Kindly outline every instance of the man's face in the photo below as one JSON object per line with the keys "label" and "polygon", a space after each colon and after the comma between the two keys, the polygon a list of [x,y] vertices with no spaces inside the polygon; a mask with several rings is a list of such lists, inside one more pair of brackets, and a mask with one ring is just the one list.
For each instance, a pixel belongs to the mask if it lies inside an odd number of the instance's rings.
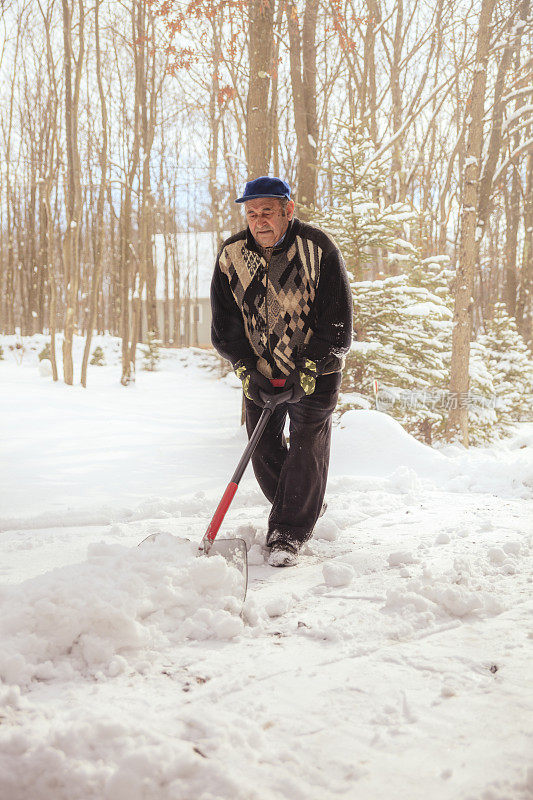
{"label": "man's face", "polygon": [[285,211],[282,207],[281,202],[276,198],[259,198],[245,202],[245,212],[248,225],[255,240],[264,247],[271,247],[279,241],[285,233],[294,211],[294,201],[289,200]]}

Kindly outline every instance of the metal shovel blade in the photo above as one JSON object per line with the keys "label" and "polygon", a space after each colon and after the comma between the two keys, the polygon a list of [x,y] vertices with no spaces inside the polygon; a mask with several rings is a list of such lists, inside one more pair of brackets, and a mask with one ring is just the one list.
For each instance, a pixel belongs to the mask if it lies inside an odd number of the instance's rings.
{"label": "metal shovel blade", "polygon": [[[247,591],[248,577],[247,548],[244,539],[233,538],[231,539],[215,539],[208,552],[207,556],[221,555],[227,562],[239,572],[242,577],[242,603],[245,600]],[[200,551],[200,555],[205,555],[204,551]]]}

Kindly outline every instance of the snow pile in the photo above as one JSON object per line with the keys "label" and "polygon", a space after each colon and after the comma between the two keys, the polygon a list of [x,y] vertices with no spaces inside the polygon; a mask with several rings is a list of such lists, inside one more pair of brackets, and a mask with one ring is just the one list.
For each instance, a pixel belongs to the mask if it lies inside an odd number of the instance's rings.
{"label": "snow pile", "polygon": [[269,617],[273,618],[281,616],[285,614],[294,606],[295,598],[293,594],[278,594],[278,595],[269,599],[265,605],[265,610]]}
{"label": "snow pile", "polygon": [[411,551],[396,551],[389,554],[388,559],[389,567],[403,566],[418,563],[419,559],[415,557]]}
{"label": "snow pile", "polygon": [[[126,713],[118,720],[113,711],[102,707],[78,709],[75,715],[61,715],[51,719],[43,718],[40,708],[17,696],[3,699],[0,694],[0,714],[7,710],[16,715],[30,714],[38,723],[32,731],[18,728],[0,731],[0,795],[11,800],[27,800],[33,798],[43,800],[175,800],[179,798],[234,798],[240,800],[257,797],[249,780],[237,780],[228,775],[223,758],[217,758],[217,750],[227,747],[228,735],[239,742],[239,733],[234,719],[223,725],[207,707],[200,720],[193,720],[182,710],[169,731],[159,731],[142,719],[133,720]],[[241,723],[239,728],[249,735],[256,732]]]}
{"label": "snow pile", "polygon": [[401,613],[407,612],[407,616],[411,611],[420,612],[430,612],[425,615],[426,619],[446,616],[461,618],[471,614],[499,614],[503,609],[499,603],[487,592],[476,592],[461,586],[453,586],[445,581],[433,583],[420,580],[409,581],[406,589],[395,589],[388,591],[386,608],[397,610]]}
{"label": "snow pile", "polygon": [[368,475],[387,477],[400,468],[407,466],[420,476],[431,475],[432,481],[437,476],[446,477],[449,473],[449,464],[445,456],[418,441],[403,429],[399,423],[387,414],[372,410],[349,410],[342,415],[340,422],[340,430],[336,431],[336,440],[332,449],[332,462],[336,473]]}
{"label": "snow pile", "polygon": [[53,372],[52,362],[48,359],[45,358],[40,361],[39,368],[39,374],[43,377],[48,377],[52,376]]}
{"label": "snow pile", "polygon": [[443,446],[438,450],[422,443],[409,434],[396,420],[384,413],[373,410],[349,410],[342,415],[339,426],[333,433],[331,475],[376,477],[389,479],[387,489],[414,495],[425,489],[440,488],[446,491],[488,493],[521,498],[531,497],[533,488],[533,425],[523,425],[516,436],[487,448],[472,448],[468,450],[456,445]]}
{"label": "snow pile", "polygon": [[496,616],[506,609],[490,592],[479,589],[476,585],[475,570],[468,560],[463,558],[455,560],[453,568],[435,578],[428,569],[424,569],[421,577],[410,580],[403,586],[388,590],[384,611],[400,615],[413,630],[422,629],[449,618],[461,619],[473,616],[478,617]]}
{"label": "snow pile", "polygon": [[328,518],[330,519],[319,519],[313,531],[313,535],[316,539],[333,542],[338,540],[340,533],[340,527],[334,519]]}
{"label": "snow pile", "polygon": [[533,426],[524,424],[520,433],[516,436],[498,443],[489,448],[472,448],[466,450],[452,446],[444,447],[441,451],[449,457],[454,470],[449,480],[443,483],[442,488],[447,491],[469,491],[495,494],[500,496],[515,497],[527,499],[533,497]]}
{"label": "snow pile", "polygon": [[57,569],[14,586],[5,586],[0,591],[0,678],[8,683],[23,686],[34,680],[71,679],[78,675],[115,677],[129,667],[144,672],[157,655],[171,644],[188,639],[202,640],[211,638],[230,639],[239,634],[243,625],[241,618],[242,581],[240,573],[219,556],[197,558],[197,545],[162,533],[154,542],[137,549],[100,544],[89,546],[87,562]]}
{"label": "snow pile", "polygon": [[353,580],[355,573],[353,568],[348,564],[333,561],[323,565],[322,571],[325,584],[330,587],[339,587],[349,585]]}

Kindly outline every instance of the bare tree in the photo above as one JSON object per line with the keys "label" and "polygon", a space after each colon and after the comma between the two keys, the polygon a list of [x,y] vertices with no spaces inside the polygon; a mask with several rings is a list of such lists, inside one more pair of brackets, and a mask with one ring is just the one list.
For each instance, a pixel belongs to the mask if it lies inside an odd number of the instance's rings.
{"label": "bare tree", "polygon": [[5,159],[5,188],[6,210],[7,250],[7,261],[4,273],[4,281],[5,303],[3,303],[3,329],[5,333],[15,333],[15,273],[12,210],[12,186],[11,182],[12,150],[13,120],[16,80],[21,42],[22,26],[22,12],[17,19],[17,23],[15,44],[10,85],[9,104],[7,119],[2,114],[0,121],[4,143]]}
{"label": "bare tree", "polygon": [[73,9],[67,0],[62,0],[63,18],[64,66],[65,90],[65,131],[67,163],[66,210],[66,229],[63,242],[63,256],[65,269],[66,297],[67,303],[64,328],[63,359],[64,382],[69,385],[73,385],[73,369],[72,348],[78,298],[79,272],[80,229],[82,207],[81,184],[81,174],[78,135],[78,121],[80,86],[84,61],[85,47],[84,31],[85,15],[83,0],[78,0],[78,11],[77,28],[78,50],[77,59],[74,53],[72,41],[73,25]]}
{"label": "bare tree", "polygon": [[[138,327],[140,316],[140,309],[137,314],[133,313],[133,326],[131,325],[130,310],[130,289],[138,268],[138,259],[132,239],[132,200],[140,159],[141,133],[142,85],[144,77],[142,70],[143,61],[140,51],[145,45],[143,40],[139,41],[139,30],[144,31],[143,8],[143,0],[135,0],[131,7],[131,36],[134,64],[134,85],[132,135],[132,142],[121,207],[121,241],[120,264],[121,306],[122,364],[121,384],[127,385],[134,379],[135,369],[135,351],[138,335]],[[140,308],[139,293],[137,294],[138,304]]]}
{"label": "bare tree", "polygon": [[468,417],[469,362],[473,310],[473,291],[476,266],[476,237],[480,166],[483,143],[483,123],[487,77],[487,65],[490,48],[490,26],[496,0],[482,0],[472,87],[467,109],[469,117],[467,149],[463,192],[461,200],[461,231],[460,254],[455,280],[455,299],[450,382],[450,394],[454,401],[448,417],[446,430],[449,440],[458,435],[465,446],[469,444]]}
{"label": "bare tree", "polygon": [[92,337],[96,321],[99,294],[102,277],[103,255],[104,221],[104,206],[107,193],[108,145],[108,118],[106,98],[102,78],[102,74],[99,15],[101,0],[95,0],[95,37],[96,59],[96,76],[98,87],[102,125],[101,130],[101,143],[99,151],[100,181],[96,214],[96,222],[94,267],[91,284],[90,303],[87,325],[87,331],[81,370],[81,384],[86,388],[87,382],[87,369]]}
{"label": "bare tree", "polygon": [[272,70],[273,40],[274,0],[249,0],[249,80],[246,113],[246,150],[249,178],[254,178],[268,173],[270,164],[272,137],[269,122],[270,116],[268,112],[271,76]]}
{"label": "bare tree", "polygon": [[313,207],[316,202],[318,122],[317,117],[316,82],[317,78],[316,49],[316,36],[318,0],[306,0],[302,30],[300,28],[296,2],[287,2],[286,8],[290,45],[290,67],[294,113],[298,152],[297,201],[301,208],[299,214],[305,218],[307,214],[304,207]]}
{"label": "bare tree", "polygon": [[522,266],[518,290],[516,309],[516,316],[519,329],[528,345],[533,351],[533,151],[530,151],[527,159],[526,170],[526,182],[524,200],[524,233],[522,253]]}

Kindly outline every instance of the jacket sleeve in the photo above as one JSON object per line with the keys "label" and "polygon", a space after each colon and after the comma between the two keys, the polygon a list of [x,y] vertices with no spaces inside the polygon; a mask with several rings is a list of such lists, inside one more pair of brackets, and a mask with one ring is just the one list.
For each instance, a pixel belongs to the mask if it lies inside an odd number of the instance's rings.
{"label": "jacket sleeve", "polygon": [[242,314],[231,291],[227,277],[220,268],[219,257],[217,258],[211,284],[210,296],[212,313],[211,336],[212,343],[219,354],[228,360],[234,365],[242,359],[257,364],[257,355],[252,349],[245,332]]}
{"label": "jacket sleeve", "polygon": [[320,277],[316,293],[312,327],[313,333],[301,356],[316,362],[318,374],[337,371],[342,368],[344,357],[350,349],[352,338],[353,305],[352,296],[348,275],[341,253],[335,248],[328,253],[321,265]]}

